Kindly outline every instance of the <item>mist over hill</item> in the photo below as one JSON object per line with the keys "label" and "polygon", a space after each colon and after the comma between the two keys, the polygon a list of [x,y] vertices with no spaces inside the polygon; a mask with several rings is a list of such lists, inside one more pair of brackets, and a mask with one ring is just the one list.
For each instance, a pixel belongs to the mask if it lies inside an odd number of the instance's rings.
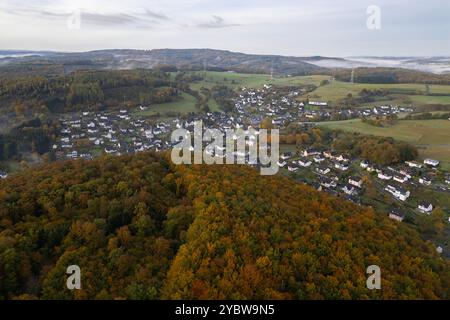
{"label": "mist over hill", "polygon": [[341,58],[317,56],[307,57],[301,57],[274,55],[247,54],[223,50],[203,49],[160,49],[148,50],[112,49],[83,52],[60,52],[13,50],[0,50],[0,67],[22,64],[60,64],[64,66],[64,72],[82,69],[120,69],[153,68],[164,65],[170,65],[182,69],[228,71],[251,73],[272,73],[276,75],[303,75],[326,72],[331,69],[366,67],[385,67],[400,68],[442,74],[450,72],[450,57],[361,57]]}
{"label": "mist over hill", "polygon": [[86,67],[104,69],[121,69],[152,68],[163,65],[170,65],[180,68],[194,70],[204,70],[229,71],[253,73],[265,73],[303,75],[324,71],[324,68],[305,62],[303,58],[274,55],[252,55],[221,50],[201,49],[166,49],[144,50],[125,50],[102,50],[78,53],[42,52],[0,51],[0,65],[28,63],[57,63],[65,65],[77,65],[81,68]]}

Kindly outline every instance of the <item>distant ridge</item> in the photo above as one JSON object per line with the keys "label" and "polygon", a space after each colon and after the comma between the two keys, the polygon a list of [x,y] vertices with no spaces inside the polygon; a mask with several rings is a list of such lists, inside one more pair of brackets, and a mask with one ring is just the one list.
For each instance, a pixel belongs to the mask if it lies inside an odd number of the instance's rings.
{"label": "distant ridge", "polygon": [[308,57],[258,54],[251,54],[214,49],[164,49],[141,50],[133,49],[105,49],[81,52],[32,51],[24,50],[0,50],[0,65],[15,63],[50,63],[70,66],[64,70],[74,71],[74,64],[78,66],[75,69],[121,69],[152,68],[163,65],[171,65],[180,69],[191,70],[230,71],[249,73],[273,73],[277,75],[303,75],[327,73],[334,69],[340,69],[388,67],[440,74],[446,74],[450,72],[450,57],[394,57],[390,56],[380,57],[340,57],[312,56]]}
{"label": "distant ridge", "polygon": [[[13,56],[5,59],[15,62],[27,62],[51,58],[52,61],[63,64],[74,59],[91,59],[110,68],[151,68],[160,65],[171,65],[181,68],[196,70],[201,70],[205,68],[209,70],[242,72],[255,73],[270,73],[272,68],[275,74],[280,74],[303,75],[320,72],[326,69],[304,61],[309,58],[293,57],[289,57],[278,55],[267,55],[247,54],[228,51],[224,50],[204,49],[162,49],[144,50],[122,49],[108,49],[77,53],[41,52],[36,52],[39,57],[34,56],[30,57],[22,56],[24,53],[29,55],[34,53],[31,51],[4,51],[3,55],[11,54]],[[19,56],[14,58],[14,53]]]}

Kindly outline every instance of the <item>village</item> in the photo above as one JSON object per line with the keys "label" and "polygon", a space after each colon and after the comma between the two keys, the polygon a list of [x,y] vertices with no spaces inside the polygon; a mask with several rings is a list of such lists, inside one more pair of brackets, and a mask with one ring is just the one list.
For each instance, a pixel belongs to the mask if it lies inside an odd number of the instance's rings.
{"label": "village", "polygon": [[295,122],[314,125],[314,121],[332,117],[332,111],[349,118],[364,117],[374,115],[387,115],[413,111],[413,109],[395,106],[382,106],[371,109],[347,109],[331,111],[325,111],[326,102],[309,101],[307,106],[302,102],[298,102],[297,98],[306,89],[276,88],[266,84],[260,89],[252,89],[242,88],[240,93],[235,100],[235,112],[228,114],[220,112],[208,112],[204,114],[191,114],[180,117],[149,119],[139,113],[152,107],[140,106],[134,110],[122,109],[118,111],[84,112],[59,118],[61,124],[60,139],[53,147],[57,159],[70,159],[85,158],[90,159],[101,154],[112,154],[116,155],[139,152],[147,150],[165,150],[172,147],[170,140],[170,132],[177,128],[192,129],[195,121],[202,120],[206,127],[213,129],[218,129],[223,132],[227,129],[258,128],[263,120],[267,118],[272,119],[272,125],[279,128],[285,127],[289,124]]}
{"label": "village", "polygon": [[61,125],[60,138],[58,142],[53,145],[53,151],[55,152],[57,159],[75,159],[80,158],[91,159],[102,154],[109,154],[118,155],[139,152],[151,149],[158,150],[168,149],[168,143],[158,138],[169,131],[167,123],[159,123],[152,127],[142,118],[129,115],[128,110],[121,110],[118,112],[84,112],[80,114],[60,118]]}
{"label": "village", "polygon": [[272,117],[274,126],[282,126],[293,121],[323,121],[337,119],[349,119],[376,116],[387,116],[402,113],[409,113],[415,111],[411,106],[406,107],[386,105],[376,106],[372,108],[328,108],[328,103],[321,101],[313,101],[311,98],[304,102],[299,101],[298,97],[306,92],[306,88],[293,89],[288,87],[284,88],[274,87],[270,85],[265,85],[260,89],[250,89],[243,87],[235,104],[237,112],[243,116],[251,114],[260,115],[264,117]]}
{"label": "village", "polygon": [[408,161],[403,164],[385,167],[373,164],[363,159],[355,159],[343,154],[328,150],[304,149],[297,153],[286,152],[281,155],[278,165],[284,169],[286,174],[300,181],[313,186],[319,191],[323,191],[338,196],[342,196],[357,204],[365,204],[363,195],[367,190],[366,186],[368,185],[381,194],[388,195],[394,202],[395,206],[390,210],[389,217],[402,222],[406,216],[401,208],[424,214],[430,214],[437,205],[425,199],[417,199],[413,202],[409,201],[411,196],[421,188],[427,188],[431,190],[450,193],[450,176],[439,171],[439,161],[431,159],[426,159],[421,163],[414,161]]}
{"label": "village", "polygon": [[[318,101],[309,101],[307,106],[296,98],[303,92],[291,88],[279,92],[268,84],[260,89],[242,89],[235,101],[235,112],[228,114],[220,112],[208,112],[204,114],[192,114],[168,118],[149,118],[141,115],[141,111],[151,107],[138,106],[134,109],[122,109],[117,111],[85,112],[60,118],[61,128],[59,141],[52,146],[57,159],[91,159],[103,154],[117,155],[134,153],[150,150],[160,151],[172,149],[174,143],[170,140],[172,131],[179,128],[192,130],[196,121],[203,121],[204,128],[217,129],[223,132],[228,129],[242,129],[242,134],[248,134],[250,128],[254,128],[257,135],[262,121],[268,118],[272,119],[272,125],[281,129],[294,122],[307,127],[315,125],[313,121],[325,117],[331,117],[330,111],[325,111],[326,103]],[[367,202],[367,183],[378,192],[370,197],[382,198],[387,196],[394,201],[394,206],[389,206],[389,217],[399,221],[404,221],[406,211],[429,215],[438,204],[427,198],[412,200],[414,192],[422,188],[446,193],[450,193],[450,175],[439,169],[439,160],[425,159],[423,163],[411,161],[400,165],[383,167],[372,164],[364,159],[354,159],[344,154],[339,154],[332,150],[305,149],[285,152],[281,156],[278,164],[282,173],[288,175],[301,182],[309,184],[318,190],[343,197],[359,205],[373,205],[372,200]],[[360,117],[395,114],[402,112],[412,112],[414,109],[395,106],[381,106],[368,109],[350,109],[334,111],[345,113],[347,117]],[[260,165],[249,159],[248,154],[235,154],[235,158],[243,158],[247,165],[256,167]],[[210,154],[218,156],[224,150],[207,150]],[[2,172],[0,177],[7,177],[6,173]]]}

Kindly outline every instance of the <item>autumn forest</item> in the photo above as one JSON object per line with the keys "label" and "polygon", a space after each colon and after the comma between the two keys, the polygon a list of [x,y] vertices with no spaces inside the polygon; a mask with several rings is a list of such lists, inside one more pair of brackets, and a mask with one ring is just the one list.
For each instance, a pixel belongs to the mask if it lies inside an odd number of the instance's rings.
{"label": "autumn forest", "polygon": [[[143,153],[138,155],[114,157],[106,156],[90,161],[56,162],[25,170],[0,183],[0,299],[423,299],[449,298],[450,274],[449,262],[438,255],[433,245],[422,240],[418,233],[407,225],[397,223],[367,207],[362,207],[315,190],[281,176],[261,177],[256,169],[243,166],[173,166],[165,154]],[[381,266],[383,290],[367,290],[366,285],[366,267],[373,264]],[[83,282],[81,290],[66,290],[66,267],[73,264],[80,265]]]}

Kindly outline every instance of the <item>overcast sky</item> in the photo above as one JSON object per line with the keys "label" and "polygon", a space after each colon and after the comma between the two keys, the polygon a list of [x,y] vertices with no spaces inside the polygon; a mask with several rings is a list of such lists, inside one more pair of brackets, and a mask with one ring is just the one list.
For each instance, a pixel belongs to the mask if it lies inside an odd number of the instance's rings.
{"label": "overcast sky", "polygon": [[[305,1],[295,0],[160,0],[0,0],[0,49],[52,50],[57,51],[83,51],[111,48],[153,49],[158,48],[205,48],[224,49],[248,53],[277,54],[300,56],[320,55],[329,56],[359,56],[363,55],[396,56],[435,56],[450,55],[450,0],[315,0]],[[367,10],[373,4],[380,8],[380,29],[369,29],[366,24],[369,17]]]}

